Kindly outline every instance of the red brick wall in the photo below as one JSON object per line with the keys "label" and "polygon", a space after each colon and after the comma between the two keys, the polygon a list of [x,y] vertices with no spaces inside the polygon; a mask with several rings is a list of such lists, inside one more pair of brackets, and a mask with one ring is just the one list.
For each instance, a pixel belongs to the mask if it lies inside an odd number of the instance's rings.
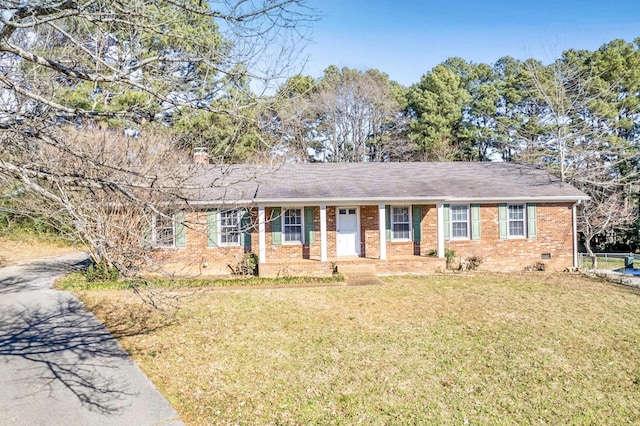
{"label": "red brick wall", "polygon": [[[481,270],[507,271],[521,270],[539,261],[545,263],[550,270],[562,270],[573,265],[572,203],[543,203],[536,206],[537,224],[537,237],[532,239],[525,238],[501,240],[499,237],[498,204],[484,205],[480,206],[481,232],[481,239],[477,241],[465,240],[457,240],[445,241],[445,248],[455,249],[457,261],[473,256],[482,258]],[[422,239],[416,248],[413,242],[401,242],[387,241],[387,257],[418,254],[424,256],[437,249],[437,207],[433,205],[423,205],[421,227]],[[361,206],[360,212],[362,243],[362,252],[364,257],[379,258],[379,220],[378,206]],[[541,260],[543,252],[551,254],[551,260]]]}
{"label": "red brick wall", "polygon": [[[272,235],[272,222],[268,220],[265,225],[266,233],[266,255],[267,261],[285,259],[320,259],[321,253],[320,228],[320,207],[314,207],[314,228],[315,242],[311,244],[287,243],[277,244],[273,244]],[[326,210],[327,222],[327,247],[328,257],[336,257],[336,212],[334,207],[327,206]],[[273,208],[265,208],[265,216],[267,219],[272,217]],[[257,228],[255,234],[256,241],[254,246],[252,240],[252,247],[256,247],[255,252],[258,253]]]}
{"label": "red brick wall", "polygon": [[[455,250],[457,260],[473,256],[480,256],[483,261],[479,269],[497,271],[519,271],[537,262],[544,262],[549,270],[561,271],[573,265],[573,242],[572,203],[550,203],[546,204],[536,204],[537,228],[537,238],[499,239],[498,204],[480,206],[481,232],[481,237],[479,241],[461,240],[445,241],[445,247]],[[543,253],[551,253],[551,259],[547,260],[540,259]]]}
{"label": "red brick wall", "polygon": [[[207,239],[207,212],[189,212],[185,213],[186,248],[155,249],[152,255],[154,259],[165,272],[173,273],[178,275],[193,276],[202,275],[206,276],[219,275],[226,275],[231,273],[229,266],[235,267],[243,258],[246,250],[244,246],[234,246],[208,247]],[[252,237],[252,248],[255,248],[257,254],[257,231]]]}
{"label": "red brick wall", "polygon": [[[481,270],[509,271],[521,270],[539,261],[545,263],[549,270],[562,270],[573,265],[572,203],[538,203],[537,208],[537,238],[525,238],[503,240],[499,239],[498,204],[480,206],[481,239],[477,241],[465,240],[445,241],[445,247],[456,251],[456,261],[476,255],[482,259]],[[166,270],[185,275],[212,275],[229,274],[229,265],[235,266],[243,257],[246,250],[241,246],[219,247],[207,247],[206,212],[187,212],[186,248],[154,250],[153,257],[162,263]],[[310,259],[319,260],[321,252],[319,207],[314,207],[315,242],[311,244],[287,244],[273,245],[272,240],[272,222],[266,222],[266,262],[291,259]],[[391,258],[396,256],[427,255],[437,248],[437,209],[435,205],[422,205],[422,240],[416,248],[413,242],[401,242],[387,241],[387,256]],[[379,239],[379,217],[378,206],[360,206],[360,221],[361,255],[368,258],[378,258],[380,254]],[[327,205],[327,253],[329,258],[336,258],[336,207]],[[251,238],[251,252],[259,255],[259,239],[257,223],[257,209],[253,209],[252,214],[254,222]],[[541,260],[542,253],[551,253],[551,260]],[[267,218],[271,217],[271,209],[266,207],[265,212]]]}
{"label": "red brick wall", "polygon": [[360,206],[360,219],[361,251],[361,256],[371,258],[379,258],[380,253],[379,234],[379,216],[378,206]]}

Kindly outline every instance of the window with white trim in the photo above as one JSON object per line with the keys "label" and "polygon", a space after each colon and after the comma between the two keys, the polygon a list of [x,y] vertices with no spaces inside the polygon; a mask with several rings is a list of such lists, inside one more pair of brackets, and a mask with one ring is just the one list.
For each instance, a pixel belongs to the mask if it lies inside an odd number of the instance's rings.
{"label": "window with white trim", "polygon": [[400,206],[396,207],[392,207],[391,218],[392,240],[409,240],[410,238],[411,221],[410,214],[410,210],[408,206]]}
{"label": "window with white trim", "polygon": [[526,237],[526,223],[525,204],[516,204],[507,206],[508,216],[508,233],[509,237]]}
{"label": "window with white trim", "polygon": [[172,215],[154,215],[152,225],[152,241],[155,246],[160,247],[175,247],[175,217]]}
{"label": "window with white trim", "polygon": [[469,205],[450,205],[450,216],[451,238],[454,239],[469,239]]}
{"label": "window with white trim", "polygon": [[286,209],[283,214],[282,227],[282,231],[284,239],[284,242],[303,242],[303,228],[302,209],[298,208],[293,209]]}
{"label": "window with white trim", "polygon": [[220,228],[219,226],[220,234],[220,245],[240,245],[241,227],[241,217],[242,211],[239,209],[231,209],[233,210],[220,211],[219,214]]}

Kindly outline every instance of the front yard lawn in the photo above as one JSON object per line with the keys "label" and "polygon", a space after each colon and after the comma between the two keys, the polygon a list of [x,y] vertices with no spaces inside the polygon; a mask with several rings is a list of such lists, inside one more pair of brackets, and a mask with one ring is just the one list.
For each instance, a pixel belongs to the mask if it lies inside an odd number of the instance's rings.
{"label": "front yard lawn", "polygon": [[118,335],[123,346],[179,412],[186,424],[500,424],[632,424],[640,418],[640,292],[572,275],[531,273],[387,278],[381,286],[226,290],[204,291],[182,298],[181,307],[171,321],[146,308],[129,292],[80,292],[85,303]]}

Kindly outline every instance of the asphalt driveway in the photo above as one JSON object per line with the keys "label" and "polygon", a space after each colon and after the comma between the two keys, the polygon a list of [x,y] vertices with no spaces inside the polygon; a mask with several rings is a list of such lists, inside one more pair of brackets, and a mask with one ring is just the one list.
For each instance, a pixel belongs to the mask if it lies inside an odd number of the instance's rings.
{"label": "asphalt driveway", "polygon": [[176,412],[146,377],[98,320],[70,293],[53,290],[52,285],[55,278],[81,265],[86,256],[76,254],[52,259],[46,259],[0,268],[0,423],[4,425],[181,425]]}

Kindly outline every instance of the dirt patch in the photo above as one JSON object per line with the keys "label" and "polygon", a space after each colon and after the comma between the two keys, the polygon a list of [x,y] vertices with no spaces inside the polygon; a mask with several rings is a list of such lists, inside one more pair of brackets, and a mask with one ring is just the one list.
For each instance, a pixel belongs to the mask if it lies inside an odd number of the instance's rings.
{"label": "dirt patch", "polygon": [[4,237],[0,237],[0,266],[3,266],[26,260],[67,254],[81,251],[79,247],[68,246],[40,240],[34,238],[12,239]]}

